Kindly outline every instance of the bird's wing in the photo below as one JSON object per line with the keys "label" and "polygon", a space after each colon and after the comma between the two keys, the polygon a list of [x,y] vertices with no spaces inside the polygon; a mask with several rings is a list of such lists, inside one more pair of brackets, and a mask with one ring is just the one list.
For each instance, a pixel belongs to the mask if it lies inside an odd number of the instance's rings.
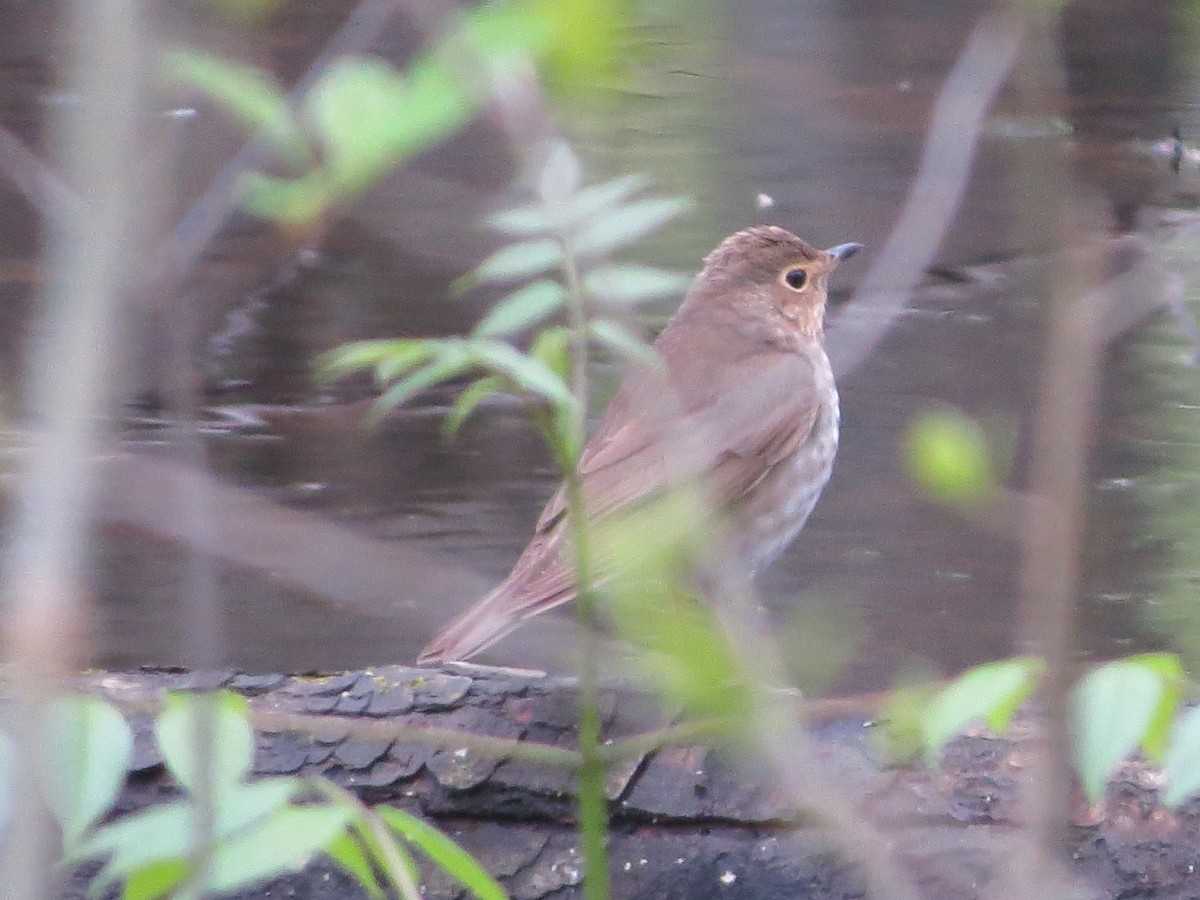
{"label": "bird's wing", "polygon": [[[585,450],[580,465],[589,517],[604,518],[658,494],[672,484],[683,484],[701,475],[710,500],[719,508],[736,503],[809,437],[821,409],[813,364],[805,355],[773,352],[754,355],[727,369],[720,382],[688,397],[662,399],[663,410],[649,410],[639,416],[629,415],[630,397],[618,397]],[[559,522],[565,510],[565,498],[561,489],[548,503],[538,523],[537,532],[543,534]],[[684,411],[672,417],[668,407],[673,403]]]}
{"label": "bird's wing", "polygon": [[[764,352],[724,368],[719,382],[689,387],[662,403],[667,409],[632,413],[635,398],[620,391],[584,452],[580,465],[589,517],[594,520],[626,510],[663,492],[667,487],[701,477],[709,499],[719,509],[738,502],[810,436],[821,409],[813,364],[805,355]],[[561,488],[545,507],[532,540],[505,581],[452,623],[423,653],[422,660],[468,658],[508,633],[522,620],[571,600],[575,596],[574,571],[562,555],[566,541],[564,492]],[[671,402],[680,413],[669,415]]]}

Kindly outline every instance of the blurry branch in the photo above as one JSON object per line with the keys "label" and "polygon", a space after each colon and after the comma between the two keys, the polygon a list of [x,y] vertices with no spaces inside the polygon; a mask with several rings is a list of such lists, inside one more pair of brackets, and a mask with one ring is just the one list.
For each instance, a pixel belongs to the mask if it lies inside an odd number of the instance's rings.
{"label": "blurry branch", "polygon": [[67,91],[81,99],[78,105],[62,110],[55,141],[80,198],[73,216],[49,220],[50,278],[45,282],[40,333],[31,368],[29,406],[35,415],[34,448],[20,488],[21,502],[15,518],[12,554],[6,578],[6,643],[19,705],[17,738],[25,769],[13,807],[22,811],[21,828],[10,829],[11,842],[1,868],[10,898],[42,897],[50,867],[46,842],[47,818],[30,770],[42,761],[47,696],[54,690],[56,678],[70,667],[85,629],[86,535],[92,506],[98,451],[113,389],[122,296],[128,266],[130,221],[135,218],[132,161],[137,158],[136,134],[141,102],[143,27],[149,16],[128,0],[82,0],[69,6],[66,45],[74,49],[64,73]]}
{"label": "blurry branch", "polygon": [[975,150],[988,112],[1016,60],[1022,34],[1020,19],[996,10],[982,17],[948,76],[933,109],[928,135],[914,181],[900,216],[855,293],[827,336],[827,348],[837,378],[842,379],[863,363],[909,301],[912,292],[936,254],[954,218],[967,187]]}
{"label": "blurry branch", "polygon": [[45,223],[59,223],[78,213],[79,201],[71,188],[53,168],[42,160],[8,129],[0,127],[0,174],[7,178],[42,216]]}
{"label": "blurry branch", "polygon": [[[275,577],[327,599],[330,603],[380,614],[405,601],[403,585],[419,585],[423,594],[439,602],[481,592],[488,582],[422,550],[357,534],[314,513],[286,507],[188,466],[121,452],[103,462],[104,512],[110,521],[131,523],[151,533],[180,541],[196,540],[193,550],[254,571],[276,573]],[[200,497],[222,527],[189,537],[190,524],[182,521],[177,508],[163,501],[177,492]],[[342,565],[347,558],[358,561],[355,566]]]}

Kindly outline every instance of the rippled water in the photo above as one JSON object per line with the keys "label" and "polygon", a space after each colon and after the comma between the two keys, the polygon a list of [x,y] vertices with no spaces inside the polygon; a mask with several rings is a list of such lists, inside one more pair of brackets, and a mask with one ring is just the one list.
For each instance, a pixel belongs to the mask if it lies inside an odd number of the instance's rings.
{"label": "rippled water", "polygon": [[[227,231],[187,292],[205,313],[204,371],[214,408],[207,441],[214,472],[299,516],[294,560],[251,539],[218,554],[228,625],[227,657],[238,668],[301,670],[409,660],[454,607],[505,574],[555,484],[553,467],[518,409],[502,405],[486,410],[453,445],[441,440],[438,421],[450,397],[439,393],[367,432],[353,390],[321,393],[309,377],[311,356],[343,340],[367,336],[457,332],[477,317],[486,298],[447,299],[446,287],[490,246],[473,223],[509,177],[501,141],[483,122],[381,186],[334,226],[318,254],[298,259],[287,243],[246,222]],[[1194,207],[1197,183],[1188,170],[1176,175],[1155,145],[1179,126],[1185,139],[1196,124],[1192,58],[1174,30],[1170,5],[1129,2],[1069,3],[1060,37],[1070,94],[1065,120],[1049,122],[1014,117],[1014,98],[1004,95],[979,150],[972,186],[928,283],[870,361],[842,384],[843,442],[832,482],[803,535],[761,581],[762,596],[806,683],[846,690],[882,686],[906,665],[946,672],[1009,652],[1016,614],[1016,543],[933,504],[908,482],[897,448],[911,415],[933,403],[951,403],[980,418],[999,446],[1011,447],[1014,482],[1023,477],[1041,348],[1039,297],[1009,262],[1041,253],[1046,238],[1018,229],[1013,173],[1018,154],[1070,140],[1076,147],[1074,176],[1118,229],[1131,227],[1154,206]],[[689,271],[724,234],[763,219],[788,226],[820,246],[853,239],[879,248],[906,194],[933,98],[983,3],[850,1],[805,5],[761,0],[653,23],[635,33],[637,72],[605,108],[565,119],[594,177],[645,170],[658,190],[696,198],[696,209],[645,247],[645,259]],[[1182,364],[1177,328],[1161,316],[1110,353],[1089,507],[1079,647],[1099,656],[1147,646],[1200,646],[1193,610],[1189,504],[1200,393],[1195,372]],[[100,541],[99,663],[116,666],[179,661],[180,544],[144,525],[151,516],[128,497]],[[284,21],[263,60],[292,75],[338,15],[315,3]],[[517,633],[487,659],[523,665],[562,664],[561,622]],[[179,165],[181,191],[203,182],[216,148],[235,142],[203,113]],[[32,257],[26,219],[9,213],[0,223],[12,275],[0,288],[15,310],[28,300],[17,262]],[[420,554],[427,565],[365,574],[381,544]],[[128,427],[129,446],[158,459],[162,434],[152,417]],[[142,393],[152,395],[165,365],[150,341],[139,356]],[[326,525],[366,542],[321,560]],[[289,568],[322,567],[343,589],[321,590]],[[865,267],[857,260],[838,273],[835,299],[845,299]],[[601,393],[611,392],[617,374],[600,366]],[[11,370],[17,330],[0,347]]]}

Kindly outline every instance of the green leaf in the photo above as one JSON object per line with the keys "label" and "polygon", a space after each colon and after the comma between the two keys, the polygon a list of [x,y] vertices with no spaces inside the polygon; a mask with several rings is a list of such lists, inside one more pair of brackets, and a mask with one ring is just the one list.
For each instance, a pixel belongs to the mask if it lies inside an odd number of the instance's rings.
{"label": "green leaf", "polygon": [[125,878],[142,869],[169,860],[185,858],[192,847],[195,819],[191,805],[184,802],[175,802],[150,808],[125,817],[96,830],[66,857],[68,863],[105,856],[109,857],[90,888],[92,895],[101,896],[108,886],[118,879]]}
{"label": "green leaf", "polygon": [[481,282],[514,280],[539,275],[558,266],[563,260],[562,248],[557,241],[550,239],[539,239],[509,245],[499,250],[486,259],[473,273],[473,278]]}
{"label": "green leaf", "polygon": [[537,358],[525,355],[506,344],[494,341],[476,341],[471,344],[471,350],[478,362],[497,374],[504,376],[521,389],[542,397],[559,408],[571,408],[575,401],[566,382]]}
{"label": "green leaf", "polygon": [[645,342],[620,323],[609,319],[596,319],[588,323],[589,334],[595,342],[608,351],[636,363],[651,366],[659,370],[665,370],[663,361],[653,347]]}
{"label": "green leaf", "polygon": [[713,612],[685,589],[685,574],[693,570],[712,535],[713,517],[696,490],[681,487],[652,502],[645,503],[629,513],[604,518],[593,528],[592,537],[597,567],[613,572],[598,588],[619,635],[638,650],[636,663],[667,696],[690,712],[737,720],[752,706],[750,682]]}
{"label": "green leaf", "polygon": [[465,421],[484,399],[500,390],[502,386],[502,380],[496,376],[486,376],[474,382],[462,392],[450,414],[446,417],[442,427],[443,436],[447,439],[453,438],[458,432]]}
{"label": "green leaf", "polygon": [[225,111],[251,129],[262,130],[265,136],[289,164],[302,168],[312,165],[312,155],[307,140],[296,123],[284,92],[278,83],[257,68],[216,56],[184,50],[173,50],[164,55],[163,70],[168,79],[197,89],[219,104]]}
{"label": "green leaf", "polygon": [[689,201],[673,198],[653,198],[633,202],[598,217],[592,224],[581,231],[573,242],[573,251],[585,256],[601,256],[631,244],[640,238],[654,231],[689,207]]}
{"label": "green leaf", "polygon": [[330,381],[345,375],[365,370],[375,370],[375,377],[378,383],[385,383],[413,366],[429,359],[433,352],[430,342],[423,339],[398,339],[394,340],[373,340],[352,342],[330,350],[318,357],[317,368],[318,377]]}
{"label": "green leaf", "polygon": [[1118,661],[1098,667],[1087,674],[1075,687],[1072,697],[1072,722],[1075,739],[1075,764],[1088,797],[1094,803],[1103,797],[1106,781],[1119,764],[1143,741],[1158,709],[1164,688],[1163,679],[1148,667],[1123,661]]}
{"label": "green leaf", "polygon": [[994,468],[985,435],[977,423],[956,409],[940,408],[917,414],[910,422],[902,439],[907,467],[911,478],[936,501],[958,507],[978,506],[988,501],[995,490]]}
{"label": "green leaf", "polygon": [[565,290],[558,282],[546,279],[529,284],[504,298],[476,325],[471,334],[476,338],[488,338],[515,334],[539,323],[562,308],[566,300]]}
{"label": "green leaf", "polygon": [[243,209],[255,216],[283,225],[300,226],[319,220],[332,201],[329,184],[323,172],[317,171],[297,179],[281,179],[254,172],[247,172],[242,176],[237,189]]}
{"label": "green leaf", "polygon": [[201,787],[201,759],[198,755],[198,741],[204,734],[208,736],[206,762],[209,768],[209,782],[214,795],[219,796],[239,784],[251,772],[254,750],[254,734],[248,720],[249,708],[244,698],[230,691],[222,691],[211,694],[175,693],[168,696],[165,710],[155,722],[155,734],[169,770],[178,782],[194,795]]}
{"label": "green leaf", "polygon": [[585,276],[584,283],[589,292],[603,302],[625,305],[638,303],[648,300],[682,293],[690,283],[690,278],[655,268],[630,265],[613,265],[595,268]]}
{"label": "green leaf", "polygon": [[354,878],[373,900],[384,900],[385,895],[374,868],[361,842],[355,834],[345,831],[328,846],[327,853],[339,866]]}
{"label": "green leaf", "polygon": [[580,225],[607,214],[621,201],[647,186],[649,180],[642,174],[633,174],[584,188],[573,199],[566,213],[568,218],[565,225]]}
{"label": "green leaf", "polygon": [[380,358],[375,368],[374,377],[377,384],[381,386],[394,381],[422,362],[442,356],[447,352],[448,342],[435,339],[413,339],[409,340],[390,342],[393,346],[390,352]]}
{"label": "green leaf", "polygon": [[543,364],[565,384],[570,379],[571,367],[570,346],[571,338],[569,329],[561,327],[550,327],[542,330],[535,339],[528,354]]}
{"label": "green leaf", "polygon": [[54,701],[50,714],[50,740],[47,747],[42,770],[42,780],[49,804],[62,826],[64,842],[68,847],[75,845],[83,835],[116,801],[125,780],[132,755],[133,736],[122,714],[109,704],[94,697],[65,697]]}
{"label": "green leaf", "polygon": [[454,878],[465,888],[480,900],[506,900],[507,895],[499,883],[486,872],[474,858],[443,833],[420,819],[398,808],[387,806],[378,806],[375,811],[385,822],[406,840],[421,850],[434,863]]}
{"label": "green leaf", "polygon": [[331,845],[346,829],[350,817],[344,809],[328,805],[283,806],[251,829],[234,835],[216,845],[212,858],[212,876],[209,886],[212,890],[230,892],[271,877],[301,869],[311,858]]}
{"label": "green leaf", "polygon": [[1141,747],[1148,760],[1157,765],[1164,763],[1174,717],[1181,700],[1187,676],[1177,655],[1163,652],[1150,652],[1127,657],[1124,661],[1132,665],[1142,666],[1162,680],[1163,689],[1159,702],[1141,743]]}
{"label": "green leaf", "polygon": [[447,381],[462,374],[472,366],[473,361],[467,348],[460,344],[449,345],[444,343],[439,349],[439,355],[433,362],[417,370],[388,389],[374,402],[368,421],[376,423],[389,412],[398,407],[419,392]]}
{"label": "green leaf", "polygon": [[469,45],[470,51],[486,62],[495,81],[503,81],[505,75],[514,70],[524,73],[528,70],[530,58],[542,55],[549,49],[554,39],[553,25],[543,11],[529,3],[490,3],[474,7],[463,19],[460,33],[447,40],[444,48],[445,52],[462,55],[460,48],[453,44],[456,37]]}
{"label": "green leaf", "polygon": [[485,219],[486,223],[495,230],[518,237],[531,237],[549,234],[556,230],[556,220],[541,204],[520,206],[493,213]]}
{"label": "green leaf", "polygon": [[1003,733],[1020,704],[1032,693],[1038,676],[1045,666],[1040,659],[1020,657],[978,666],[965,672],[937,694],[929,704],[922,717],[922,736],[928,763],[934,766],[946,744],[973,722],[983,720],[996,732]]}
{"label": "green leaf", "polygon": [[170,895],[184,880],[190,874],[190,867],[184,859],[175,858],[158,861],[134,870],[126,880],[122,894],[123,900],[159,900]]}
{"label": "green leaf", "polygon": [[436,143],[466,123],[475,104],[444,67],[428,56],[417,62],[404,78],[382,59],[371,56],[344,57],[333,63],[305,98],[304,113],[323,139],[325,167],[340,198],[352,197],[401,160]]}
{"label": "green leaf", "polygon": [[[196,808],[189,800],[151,807],[98,828],[67,854],[67,863],[76,864],[85,859],[109,857],[92,885],[92,893],[100,896],[112,882],[161,863],[187,858],[195,849],[198,821]],[[217,841],[241,833],[257,821],[270,818],[300,791],[300,782],[290,778],[274,778],[247,784],[233,785],[215,796],[213,836]]]}
{"label": "green leaf", "polygon": [[1176,722],[1166,754],[1164,767],[1167,780],[1167,784],[1160,794],[1160,800],[1167,808],[1175,808],[1200,792],[1200,707],[1191,707]]}

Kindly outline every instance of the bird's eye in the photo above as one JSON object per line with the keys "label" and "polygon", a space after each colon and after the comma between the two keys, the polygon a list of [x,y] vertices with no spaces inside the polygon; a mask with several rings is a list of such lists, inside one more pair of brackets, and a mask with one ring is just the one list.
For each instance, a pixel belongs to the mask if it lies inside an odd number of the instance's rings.
{"label": "bird's eye", "polygon": [[786,284],[791,288],[795,290],[799,290],[803,288],[806,283],[808,278],[808,274],[804,268],[793,268],[785,272],[783,277]]}

